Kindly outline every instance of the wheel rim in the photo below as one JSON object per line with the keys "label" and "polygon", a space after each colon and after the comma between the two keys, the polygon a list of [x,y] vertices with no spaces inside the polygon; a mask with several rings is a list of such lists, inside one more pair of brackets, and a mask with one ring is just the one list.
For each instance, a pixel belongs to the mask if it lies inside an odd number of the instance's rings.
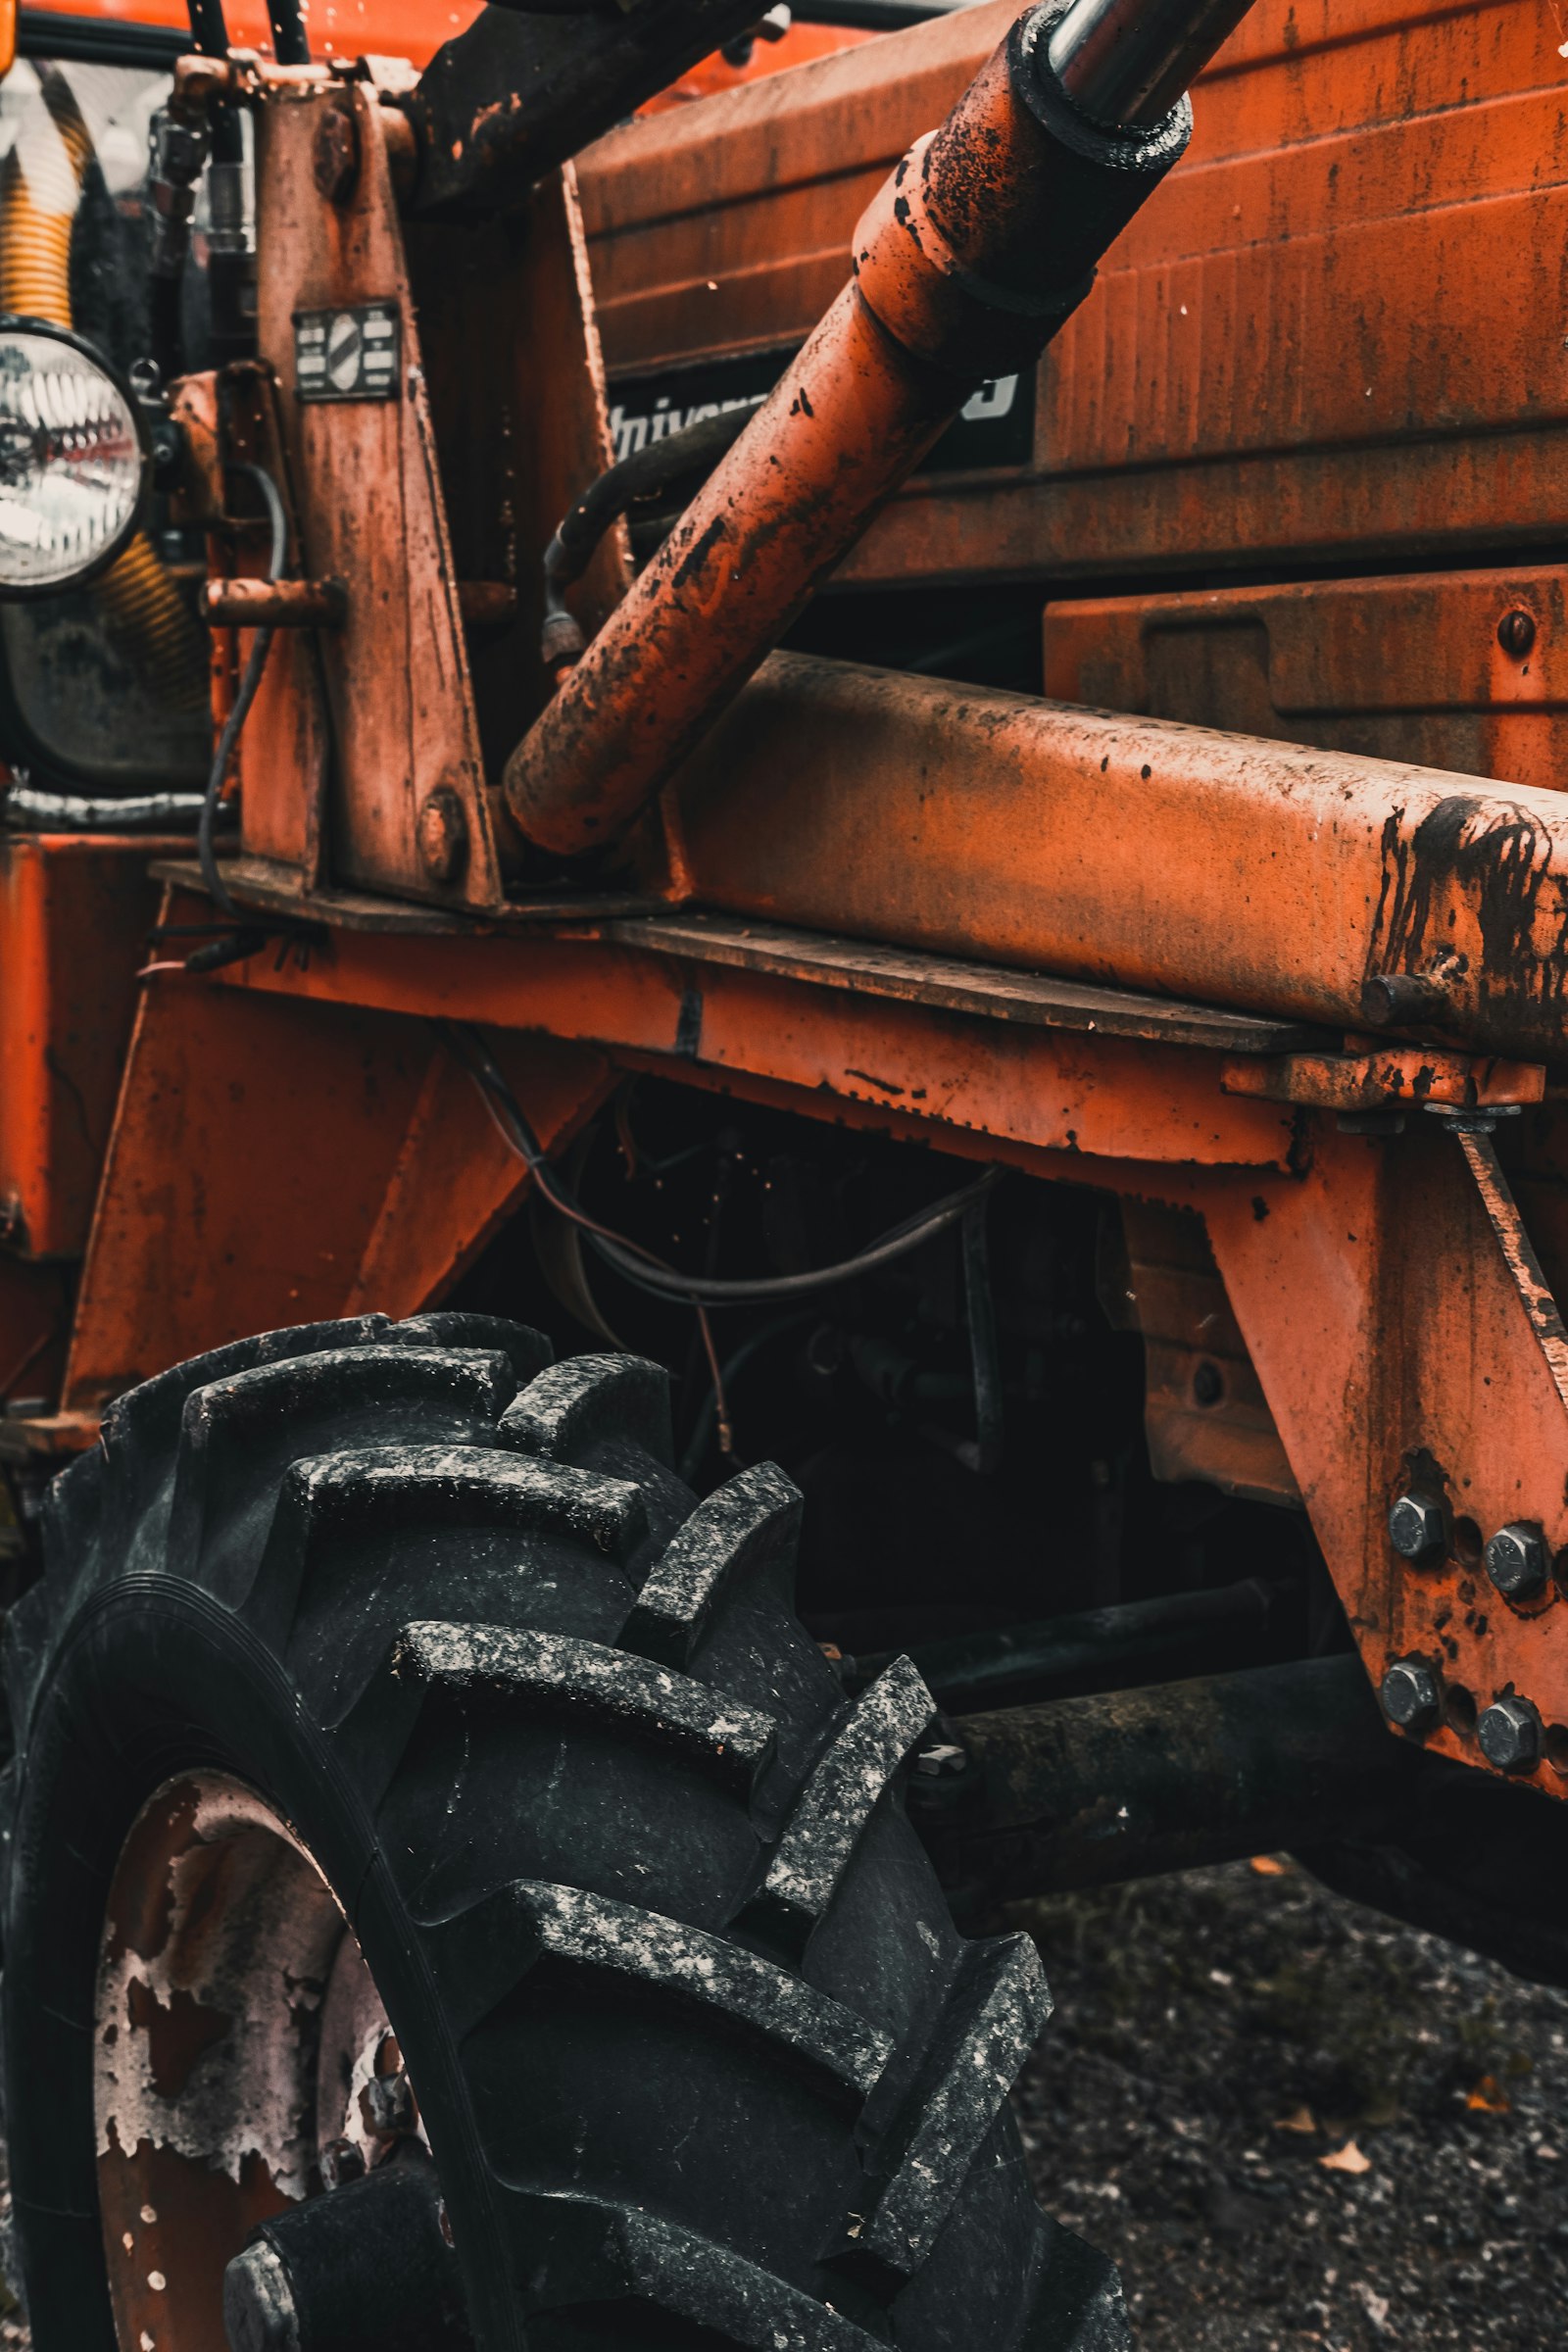
{"label": "wheel rim", "polygon": [[94,2032],[94,2095],[100,2204],[114,2319],[121,2352],[214,2352],[222,2342],[222,2273],[254,2228],[380,2158],[419,2124],[376,1984],[322,1873],[291,1825],[243,1783],[217,1772],[183,1775],[167,1783],[145,1803],[122,1848],[111,1886],[100,1954]]}

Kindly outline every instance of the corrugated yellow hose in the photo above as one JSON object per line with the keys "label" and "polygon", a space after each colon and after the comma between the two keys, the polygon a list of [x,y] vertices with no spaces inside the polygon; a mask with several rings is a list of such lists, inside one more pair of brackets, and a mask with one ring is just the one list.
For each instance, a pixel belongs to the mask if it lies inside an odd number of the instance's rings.
{"label": "corrugated yellow hose", "polygon": [[[93,157],[92,138],[68,82],[53,67],[38,67],[40,89],[59,143],[30,140],[24,161],[22,135],[0,166],[0,311],[32,317],[69,329],[73,324],[70,284],[71,242],[84,177]],[[206,647],[201,633],[145,534],[138,532],[93,591],[150,685],[164,702],[181,710],[205,707],[209,697]]]}

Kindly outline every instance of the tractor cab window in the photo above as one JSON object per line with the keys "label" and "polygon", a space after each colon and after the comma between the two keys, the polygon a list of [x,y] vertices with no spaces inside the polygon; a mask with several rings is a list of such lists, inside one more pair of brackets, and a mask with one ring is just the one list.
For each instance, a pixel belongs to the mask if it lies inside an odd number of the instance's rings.
{"label": "tractor cab window", "polygon": [[[205,634],[195,615],[194,595],[202,571],[200,540],[171,533],[156,498],[143,526],[107,572],[88,587],[0,608],[0,758],[40,784],[96,792],[199,786],[205,773],[209,736]],[[0,311],[73,327],[128,373],[149,353],[146,204],[152,123],[171,87],[169,74],[156,64],[117,64],[31,55],[20,58],[0,87]],[[186,349],[192,366],[203,365],[205,296],[199,267],[187,283]]]}

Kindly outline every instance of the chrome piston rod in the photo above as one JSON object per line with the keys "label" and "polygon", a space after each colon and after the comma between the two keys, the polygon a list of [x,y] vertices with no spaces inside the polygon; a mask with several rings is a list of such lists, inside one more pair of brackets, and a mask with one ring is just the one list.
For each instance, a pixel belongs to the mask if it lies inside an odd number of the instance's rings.
{"label": "chrome piston rod", "polygon": [[1048,62],[1063,89],[1084,114],[1104,126],[1147,129],[1161,122],[1247,12],[1251,0],[1073,0],[1051,33],[1047,47]]}

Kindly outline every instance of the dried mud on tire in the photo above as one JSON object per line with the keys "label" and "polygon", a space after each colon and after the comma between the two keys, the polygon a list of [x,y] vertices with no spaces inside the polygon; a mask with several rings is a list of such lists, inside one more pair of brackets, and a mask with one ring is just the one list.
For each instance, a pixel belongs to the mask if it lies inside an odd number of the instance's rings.
{"label": "dried mud on tire", "polygon": [[[1385,2352],[1385,2347],[1462,2348],[1462,2352],[1546,2352],[1568,2340],[1568,1997],[1330,1895],[1292,1864],[1274,1876],[1245,1864],[1020,1909],[1011,1922],[1037,1931],[1057,2005],[1053,2029],[1020,2085],[1017,2103],[1040,2195],[1120,2265],[1139,2352]],[[1324,2167],[1349,2147],[1365,2171]]]}

